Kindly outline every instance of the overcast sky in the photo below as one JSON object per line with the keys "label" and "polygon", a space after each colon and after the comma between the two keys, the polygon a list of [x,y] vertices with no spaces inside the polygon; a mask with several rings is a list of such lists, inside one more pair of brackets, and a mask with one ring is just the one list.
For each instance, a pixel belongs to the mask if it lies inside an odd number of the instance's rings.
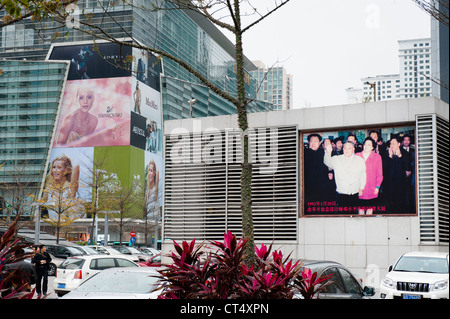
{"label": "overcast sky", "polygon": [[[344,104],[347,100],[345,89],[349,87],[361,87],[360,78],[384,74],[399,74],[398,40],[430,37],[430,17],[410,0],[292,0],[266,20],[256,26],[244,36],[244,53],[250,60],[260,60],[269,66],[279,61],[294,78],[294,108]],[[253,4],[262,10],[273,6],[274,0],[254,0]]]}

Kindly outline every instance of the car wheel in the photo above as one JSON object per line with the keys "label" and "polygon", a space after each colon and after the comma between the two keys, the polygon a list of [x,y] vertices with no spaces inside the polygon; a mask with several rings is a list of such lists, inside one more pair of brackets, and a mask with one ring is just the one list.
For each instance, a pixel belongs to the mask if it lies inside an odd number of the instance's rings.
{"label": "car wheel", "polygon": [[51,263],[50,262],[48,273],[49,276],[54,276],[56,272],[57,267],[56,266],[55,264]]}

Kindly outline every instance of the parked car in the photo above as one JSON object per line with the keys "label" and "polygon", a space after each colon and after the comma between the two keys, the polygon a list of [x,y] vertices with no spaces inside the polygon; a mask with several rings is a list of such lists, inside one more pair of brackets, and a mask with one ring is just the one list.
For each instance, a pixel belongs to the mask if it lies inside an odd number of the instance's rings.
{"label": "parked car", "polygon": [[56,274],[57,268],[64,260],[65,259],[55,257],[51,254],[49,254],[52,259],[49,266],[48,274],[49,276],[53,276]]}
{"label": "parked car", "polygon": [[385,299],[449,299],[449,252],[415,252],[403,253],[398,259],[394,265],[389,267],[389,271],[382,280],[380,286],[380,298]]}
{"label": "parked car", "polygon": [[50,245],[46,245],[46,251],[50,254],[58,258],[60,258],[64,259],[68,257],[81,256],[83,255],[83,252],[73,246],[60,244],[48,244]]}
{"label": "parked car", "polygon": [[[302,267],[311,269],[312,273],[317,272],[317,278],[324,276],[333,275],[326,281],[330,283],[325,285],[324,289],[316,297],[319,299],[367,299],[375,295],[375,291],[373,287],[362,287],[361,281],[356,279],[355,277],[346,267],[339,263],[331,261],[300,260],[303,264]],[[297,296],[301,296],[298,292]]]}
{"label": "parked car", "polygon": [[114,248],[110,246],[95,245],[93,246],[88,246],[95,250],[101,254],[106,255],[115,255],[113,256],[119,255],[119,256],[127,258],[133,261],[134,262],[138,262],[140,261],[138,256],[132,255],[124,254],[120,252]]}
{"label": "parked car", "polygon": [[70,292],[62,297],[64,299],[156,299],[160,293],[160,291],[152,292],[158,286],[159,280],[156,276],[160,276],[155,268],[143,267],[133,268],[112,268],[104,270],[92,276]]}
{"label": "parked car", "polygon": [[111,246],[120,252],[124,254],[137,256],[141,262],[147,261],[151,256],[147,254],[145,254],[136,249],[137,248],[131,247],[118,245],[116,246]]}
{"label": "parked car", "polygon": [[118,256],[96,255],[85,255],[87,256],[69,257],[62,263],[58,266],[53,285],[54,290],[59,297],[79,286],[80,284],[93,275],[105,269],[116,267],[139,267],[139,265],[126,258]]}
{"label": "parked car", "polygon": [[81,251],[83,255],[96,255],[100,254],[99,252],[95,250],[88,246],[73,246],[74,248],[79,250]]}
{"label": "parked car", "polygon": [[156,249],[151,247],[140,247],[139,250],[140,251],[142,252],[153,256],[154,255],[156,255],[162,252]]}
{"label": "parked car", "polygon": [[[52,260],[51,261],[49,265],[48,276],[54,276],[56,272],[57,267],[66,259],[64,259],[56,257],[50,253],[49,254]],[[23,250],[27,253],[31,253],[32,251],[32,249],[30,248],[26,248]],[[31,263],[31,259],[33,258],[28,258],[24,260]]]}
{"label": "parked car", "polygon": [[157,253],[159,254],[154,255],[144,262],[138,262],[139,266],[144,267],[157,267],[161,266],[161,253]]}

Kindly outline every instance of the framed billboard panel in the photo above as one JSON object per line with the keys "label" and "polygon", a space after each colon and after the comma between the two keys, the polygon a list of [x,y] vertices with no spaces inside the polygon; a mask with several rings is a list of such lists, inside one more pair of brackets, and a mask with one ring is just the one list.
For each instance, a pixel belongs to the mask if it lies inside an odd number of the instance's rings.
{"label": "framed billboard panel", "polygon": [[145,188],[146,210],[148,218],[154,218],[160,214],[160,208],[162,208],[163,202],[163,191],[164,171],[163,160],[162,156],[146,151],[145,152]]}
{"label": "framed billboard panel", "polygon": [[415,167],[416,163],[414,147],[415,135],[415,126],[389,127],[327,132],[308,132],[302,133],[303,146],[302,157],[302,216],[340,216],[355,215],[359,216],[378,215],[416,215],[416,206]]}
{"label": "framed billboard panel", "polygon": [[92,176],[90,166],[94,155],[94,148],[56,148],[52,150],[46,176],[42,199],[48,209],[50,218],[57,219],[59,213],[70,218],[79,217],[83,217],[85,213],[82,202],[91,200],[92,187],[86,186],[91,184]]}
{"label": "framed billboard panel", "polygon": [[91,79],[100,78],[123,77],[131,76],[131,61],[132,47],[122,46],[112,43],[86,43],[88,44],[68,45],[54,45],[48,57],[49,60],[68,60],[71,62],[68,76],[68,80]]}
{"label": "framed billboard panel", "polygon": [[129,145],[130,135],[130,113],[131,77],[125,77],[123,78],[111,78],[69,81],[66,86],[62,103],[53,147],[81,147],[104,146],[114,146]]}

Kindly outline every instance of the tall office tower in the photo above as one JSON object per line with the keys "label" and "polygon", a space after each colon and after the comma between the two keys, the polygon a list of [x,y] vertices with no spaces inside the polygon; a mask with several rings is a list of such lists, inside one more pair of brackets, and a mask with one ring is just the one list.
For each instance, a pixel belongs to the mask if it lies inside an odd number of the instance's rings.
{"label": "tall office tower", "polygon": [[[155,11],[151,10],[149,1],[135,0],[131,6],[129,1],[113,0],[109,1],[81,0],[77,4],[76,18],[82,19],[85,14],[92,14],[88,18],[90,22],[101,27],[116,38],[127,38],[132,37],[144,45],[166,51],[185,61],[214,84],[233,95],[237,95],[234,68],[234,46],[219,29],[201,15],[190,10],[173,10],[175,6],[168,1],[164,2],[166,10]],[[164,71],[161,77],[161,90],[164,119],[222,115],[236,113],[236,107],[222,98],[200,83],[197,78],[173,61],[163,58],[162,63]],[[62,42],[67,44],[85,41],[92,41],[92,36],[69,27],[58,29],[59,36],[55,38],[54,22],[46,21],[46,28],[40,28],[32,20],[27,20],[22,23],[9,26],[0,30],[1,35],[0,58],[44,60],[52,43]],[[267,111],[271,109],[271,105],[256,100],[249,108],[250,111]],[[248,97],[253,99],[256,94],[256,82],[249,76],[246,82]],[[245,67],[247,71],[256,69],[252,62],[245,57]],[[188,102],[195,99],[195,105]],[[109,14],[104,13],[105,8]]]}
{"label": "tall office tower", "polygon": [[[30,210],[30,199],[29,194],[35,195],[42,182],[42,173],[45,169],[59,104],[69,65],[65,62],[27,61],[12,61],[0,60],[0,164],[4,164],[0,171],[0,205],[10,205],[10,209],[22,209],[22,215],[28,214]],[[4,215],[11,213],[3,211]]]}
{"label": "tall office tower", "polygon": [[431,78],[432,74],[431,67],[431,39],[429,38],[421,39],[399,40],[399,62],[400,86],[398,94],[400,98],[414,98],[431,96],[432,86],[432,82]]}
{"label": "tall office tower", "polygon": [[258,69],[250,72],[257,82],[257,99],[273,104],[275,110],[287,110],[293,108],[293,76],[287,73],[285,68],[281,66],[276,66],[268,68],[260,61],[252,61]]}

